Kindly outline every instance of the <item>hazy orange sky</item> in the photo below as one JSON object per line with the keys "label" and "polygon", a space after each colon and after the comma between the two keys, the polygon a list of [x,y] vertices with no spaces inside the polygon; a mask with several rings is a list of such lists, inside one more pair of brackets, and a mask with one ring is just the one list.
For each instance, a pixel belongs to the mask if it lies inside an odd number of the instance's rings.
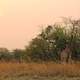
{"label": "hazy orange sky", "polygon": [[29,41],[40,31],[40,25],[51,24],[53,23],[55,19],[62,16],[67,17],[69,17],[80,18],[80,0],[0,0],[0,47],[5,47],[9,49],[21,48],[25,48],[24,47],[28,42]]}

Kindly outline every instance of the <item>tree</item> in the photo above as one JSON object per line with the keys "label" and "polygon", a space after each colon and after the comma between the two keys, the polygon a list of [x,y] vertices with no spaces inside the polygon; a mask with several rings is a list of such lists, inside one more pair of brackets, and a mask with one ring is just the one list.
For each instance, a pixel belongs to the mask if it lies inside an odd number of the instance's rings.
{"label": "tree", "polygon": [[15,49],[14,51],[13,49],[14,59],[20,63],[24,61],[24,51],[20,49]]}
{"label": "tree", "polygon": [[3,61],[10,61],[11,57],[9,50],[6,48],[0,48],[0,60]]}
{"label": "tree", "polygon": [[[67,20],[63,21],[63,25],[62,23],[60,24],[54,24],[52,27],[51,25],[47,26],[44,30],[43,28],[42,31],[37,37],[33,39],[28,47],[28,51],[29,55],[30,58],[36,60],[42,60],[44,61],[53,60],[57,61],[58,60],[59,62],[61,53],[64,49],[66,52],[68,57],[67,58],[68,60],[65,61],[69,61],[69,59],[69,58],[74,59],[75,59],[79,58],[80,52],[80,20],[75,20],[64,18]],[[70,50],[68,51],[66,51],[66,50]],[[67,45],[67,49],[66,47]]]}

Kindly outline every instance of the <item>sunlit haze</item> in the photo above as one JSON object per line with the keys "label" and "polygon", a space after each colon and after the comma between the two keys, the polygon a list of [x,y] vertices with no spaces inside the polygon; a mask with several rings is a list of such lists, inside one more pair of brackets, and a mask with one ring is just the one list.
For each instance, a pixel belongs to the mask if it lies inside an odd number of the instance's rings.
{"label": "sunlit haze", "polygon": [[80,0],[0,0],[0,47],[5,47],[11,50],[11,49],[20,48],[24,48],[25,45],[28,44],[29,41],[36,36],[41,29],[40,27],[41,25],[52,24],[54,23],[54,21],[56,18],[64,16],[65,17],[69,17],[80,18]]}

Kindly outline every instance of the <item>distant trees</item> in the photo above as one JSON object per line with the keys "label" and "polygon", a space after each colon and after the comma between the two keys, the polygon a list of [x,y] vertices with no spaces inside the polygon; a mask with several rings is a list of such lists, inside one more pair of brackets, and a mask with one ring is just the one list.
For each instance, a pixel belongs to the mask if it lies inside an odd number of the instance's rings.
{"label": "distant trees", "polygon": [[80,60],[80,20],[75,20],[64,18],[62,23],[56,23],[53,25],[49,25],[44,29],[42,29],[41,33],[33,39],[32,40],[29,45],[30,46],[27,46],[24,50],[18,49],[16,49],[10,52],[8,49],[4,48],[0,48],[0,60],[3,61],[13,61],[21,63],[21,62],[34,61],[54,61],[58,62],[61,61],[62,56],[61,58],[62,53],[67,54],[65,58],[67,58],[66,61],[69,61],[69,57],[70,58],[73,60]]}
{"label": "distant trees", "polygon": [[10,56],[9,51],[7,48],[0,48],[0,60],[3,61],[5,60],[8,61],[10,60]]}
{"label": "distant trees", "polygon": [[0,48],[0,61],[4,62],[2,61],[7,62],[19,62],[20,63],[26,61],[25,55],[25,51],[20,49],[16,49],[12,51],[10,51],[6,48]]}

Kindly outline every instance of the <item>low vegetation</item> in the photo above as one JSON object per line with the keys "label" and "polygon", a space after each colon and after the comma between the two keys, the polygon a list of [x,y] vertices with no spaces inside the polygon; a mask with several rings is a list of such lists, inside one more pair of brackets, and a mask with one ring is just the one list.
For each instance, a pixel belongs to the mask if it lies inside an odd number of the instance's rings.
{"label": "low vegetation", "polygon": [[22,79],[20,80],[23,80],[23,79],[26,80],[28,77],[29,79],[28,80],[32,79],[35,80],[35,79],[40,80],[53,80],[55,77],[56,79],[55,80],[62,80],[60,79],[64,80],[65,77],[67,79],[71,78],[75,78],[75,80],[77,80],[78,77],[78,80],[79,80],[80,76],[80,64],[76,63],[78,64],[58,64],[51,62],[48,63],[30,63],[24,64],[26,63],[19,63],[21,64],[17,63],[0,63],[0,79],[3,80],[17,80],[15,79],[19,80],[21,77]]}

